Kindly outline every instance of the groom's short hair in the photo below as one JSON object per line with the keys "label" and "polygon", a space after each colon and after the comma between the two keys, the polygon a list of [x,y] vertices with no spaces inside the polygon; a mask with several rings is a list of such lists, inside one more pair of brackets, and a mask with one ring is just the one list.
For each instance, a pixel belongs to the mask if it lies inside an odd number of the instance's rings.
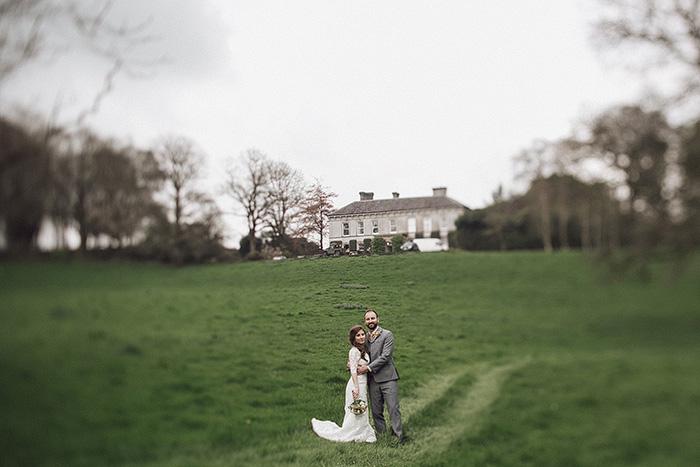
{"label": "groom's short hair", "polygon": [[372,312],[374,313],[377,318],[378,318],[378,314],[377,313],[374,309],[370,309],[366,310],[364,315],[366,316],[367,313]]}

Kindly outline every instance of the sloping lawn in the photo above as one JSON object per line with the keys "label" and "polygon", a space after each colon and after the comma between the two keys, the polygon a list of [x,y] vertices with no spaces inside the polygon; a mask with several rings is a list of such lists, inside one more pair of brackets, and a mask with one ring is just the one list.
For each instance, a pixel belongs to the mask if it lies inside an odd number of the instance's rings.
{"label": "sloping lawn", "polygon": [[[650,282],[611,278],[590,267],[583,253],[470,253],[454,251],[373,257],[348,257],[173,268],[157,265],[106,263],[0,263],[0,465],[221,465],[372,465],[695,466],[700,455],[700,260],[691,261],[684,277],[672,281],[668,264],[655,265]],[[383,438],[373,445],[338,444],[319,439],[310,429],[310,418],[342,420],[348,328],[360,323],[366,307],[377,310],[381,325],[394,331],[406,441],[403,446]]]}

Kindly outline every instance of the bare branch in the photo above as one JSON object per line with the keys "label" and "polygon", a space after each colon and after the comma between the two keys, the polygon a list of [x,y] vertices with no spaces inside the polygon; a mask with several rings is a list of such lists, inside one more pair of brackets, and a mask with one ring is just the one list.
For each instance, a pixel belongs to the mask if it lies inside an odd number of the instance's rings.
{"label": "bare branch", "polygon": [[148,70],[163,62],[162,58],[157,60],[139,59],[135,54],[144,46],[157,38],[149,34],[151,17],[133,26],[124,22],[117,24],[109,18],[114,0],[104,0],[88,3],[77,0],[0,0],[0,86],[23,66],[30,63],[45,52],[64,53],[75,48],[86,49],[88,53],[104,61],[106,68],[105,77],[90,106],[79,113],[74,123],[77,127],[84,124],[87,118],[97,113],[105,97],[113,90],[117,76],[122,73],[133,77],[146,76]]}
{"label": "bare branch", "polygon": [[26,63],[38,55],[43,42],[42,27],[47,16],[52,14],[53,10],[48,8],[44,0],[0,0],[0,83]]}
{"label": "bare branch", "polygon": [[91,115],[97,114],[103,99],[107,97],[114,87],[114,81],[116,76],[122,68],[123,62],[119,59],[117,59],[112,68],[107,74],[104,79],[102,88],[95,97],[90,108],[80,113],[76,119],[76,126],[80,127],[84,124],[86,119]]}
{"label": "bare branch", "polygon": [[[595,27],[596,39],[603,48],[615,49],[625,46],[629,46],[639,49],[646,49],[647,54],[643,59],[656,58],[654,62],[640,62],[646,70],[661,65],[665,66],[674,65],[683,67],[686,71],[672,99],[678,102],[685,100],[690,96],[697,96],[700,86],[700,0],[602,0],[603,5],[607,7]],[[635,60],[639,60],[640,54],[634,54]],[[632,56],[628,53],[625,58]]]}

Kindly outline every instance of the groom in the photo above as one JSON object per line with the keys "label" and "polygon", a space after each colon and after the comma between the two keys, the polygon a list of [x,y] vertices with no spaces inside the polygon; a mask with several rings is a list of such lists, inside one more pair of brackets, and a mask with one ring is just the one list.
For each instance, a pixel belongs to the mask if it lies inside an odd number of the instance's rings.
{"label": "groom", "polygon": [[365,346],[371,360],[367,367],[362,365],[358,367],[358,373],[368,373],[368,384],[369,396],[374,424],[378,436],[386,433],[386,424],[384,416],[384,402],[386,404],[393,435],[398,438],[399,443],[403,443],[403,435],[399,405],[398,388],[398,382],[399,376],[393,361],[394,338],[391,332],[378,326],[378,314],[371,309],[365,312],[364,321],[369,331]]}

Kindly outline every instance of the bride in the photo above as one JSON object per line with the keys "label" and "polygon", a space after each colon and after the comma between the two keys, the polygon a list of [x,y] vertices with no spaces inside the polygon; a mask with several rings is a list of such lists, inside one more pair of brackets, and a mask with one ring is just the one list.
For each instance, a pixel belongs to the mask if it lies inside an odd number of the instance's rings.
{"label": "bride", "polygon": [[357,325],[351,328],[349,334],[349,341],[352,346],[349,352],[349,364],[351,377],[347,384],[345,392],[345,414],[341,427],[331,421],[321,421],[314,418],[311,421],[313,429],[319,437],[338,442],[376,442],[376,435],[369,421],[369,414],[367,410],[357,416],[349,407],[356,400],[364,401],[366,408],[367,404],[367,374],[358,375],[357,368],[360,363],[367,365],[369,361],[369,357],[366,353],[364,346],[366,334],[362,326]]}

